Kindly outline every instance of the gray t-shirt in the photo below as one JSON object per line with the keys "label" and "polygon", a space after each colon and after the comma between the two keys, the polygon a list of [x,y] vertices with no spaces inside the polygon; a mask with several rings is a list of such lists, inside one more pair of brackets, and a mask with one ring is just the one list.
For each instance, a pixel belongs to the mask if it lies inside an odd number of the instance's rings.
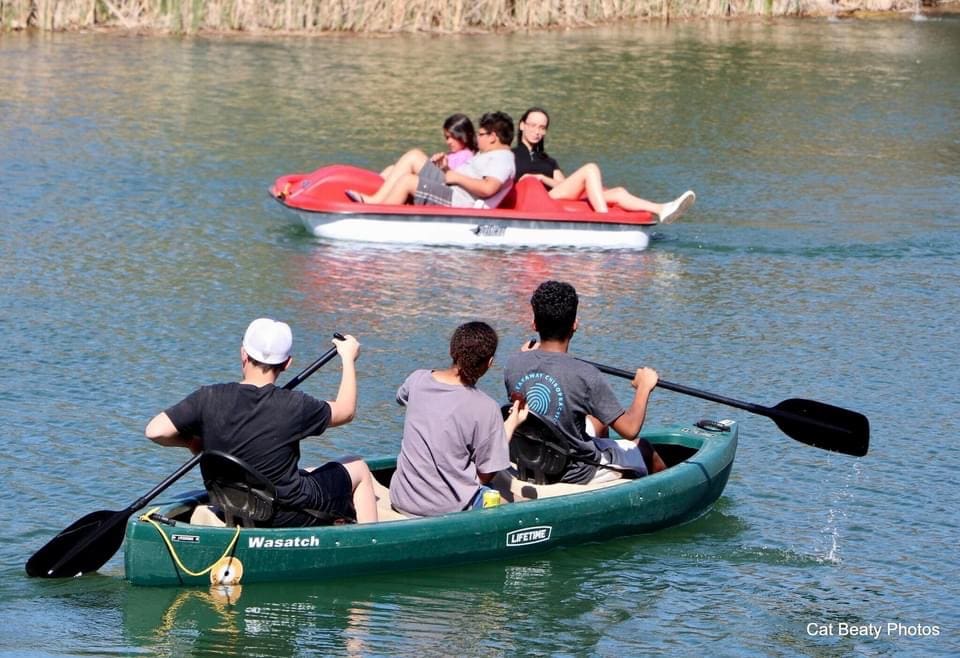
{"label": "gray t-shirt", "polygon": [[486,177],[494,178],[502,183],[498,191],[491,196],[483,199],[476,198],[460,186],[454,186],[453,195],[453,206],[458,207],[465,207],[496,208],[512,187],[515,170],[515,159],[513,153],[510,149],[496,149],[492,151],[478,153],[470,161],[458,168],[457,172],[476,179],[482,179]]}
{"label": "gray t-shirt", "polygon": [[403,439],[395,473],[390,484],[391,504],[399,511],[422,516],[432,516],[465,509],[480,488],[478,473],[492,473],[509,468],[509,451],[501,412],[497,403],[485,393],[474,388],[437,382],[430,370],[417,370],[409,376],[397,392],[397,402],[406,405]]}
{"label": "gray t-shirt", "polygon": [[[595,367],[578,360],[566,353],[533,350],[512,355],[506,364],[504,376],[507,393],[522,392],[530,410],[546,420],[555,424],[569,441],[569,447],[574,456],[596,462],[600,462],[600,452],[585,430],[586,415],[591,415],[608,425],[617,419],[625,410],[600,372]],[[597,467],[572,460],[561,481],[572,483],[588,483],[593,477]]]}

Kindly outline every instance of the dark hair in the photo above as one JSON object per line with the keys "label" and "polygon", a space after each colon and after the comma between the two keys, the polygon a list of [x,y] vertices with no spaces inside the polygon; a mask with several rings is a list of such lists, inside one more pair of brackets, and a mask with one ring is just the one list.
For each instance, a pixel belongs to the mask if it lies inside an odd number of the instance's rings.
{"label": "dark hair", "polygon": [[576,320],[579,300],[574,287],[567,283],[550,280],[540,284],[532,296],[530,301],[533,311],[535,325],[540,336],[541,340],[565,340],[572,335],[574,324]]}
{"label": "dark hair", "polygon": [[460,325],[454,332],[450,342],[450,356],[458,370],[459,377],[464,385],[474,387],[479,379],[485,374],[488,368],[490,359],[494,356],[498,345],[498,337],[496,331],[485,322],[474,321]]}
{"label": "dark hair", "polygon": [[[543,114],[547,120],[547,127],[549,127],[550,121],[549,114],[543,108],[537,107],[531,107],[524,112],[517,124],[517,141],[518,147],[522,142],[522,135],[519,127],[519,123],[526,122],[530,114],[535,112]],[[535,153],[545,153],[545,136],[538,144],[534,145],[532,152]]]}
{"label": "dark hair", "polygon": [[508,114],[498,111],[482,115],[479,121],[479,126],[488,131],[496,133],[500,142],[506,145],[511,145],[514,135],[514,122]]}
{"label": "dark hair", "polygon": [[267,364],[259,361],[249,356],[248,353],[247,358],[251,365],[257,367],[266,374],[271,371],[278,375],[283,372],[284,366],[286,364],[286,360],[278,364]]}
{"label": "dark hair", "polygon": [[473,152],[478,150],[476,135],[474,126],[468,116],[457,113],[446,118],[443,124],[443,130],[450,133],[452,136],[464,144],[466,148]]}

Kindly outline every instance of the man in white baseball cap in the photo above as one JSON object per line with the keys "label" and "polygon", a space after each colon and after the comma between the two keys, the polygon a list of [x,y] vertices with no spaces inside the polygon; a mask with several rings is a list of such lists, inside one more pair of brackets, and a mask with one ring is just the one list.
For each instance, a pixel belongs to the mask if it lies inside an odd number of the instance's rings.
{"label": "man in white baseball cap", "polygon": [[290,357],[293,340],[291,328],[286,323],[267,318],[259,318],[250,323],[243,337],[242,346],[248,357],[262,364],[271,365],[278,365],[287,361]]}
{"label": "man in white baseball cap", "polygon": [[275,387],[276,378],[291,365],[292,332],[288,324],[268,318],[259,318],[250,323],[243,337],[240,354],[243,377],[240,382],[203,386],[173,406],[155,416],[146,427],[144,435],[160,445],[190,448],[195,453],[205,449],[223,451],[242,460],[271,480],[277,491],[277,509],[273,518],[264,524],[275,527],[298,527],[316,525],[319,517],[304,510],[317,510],[339,518],[373,523],[378,519],[371,472],[363,459],[349,458],[327,463],[315,469],[299,469],[300,441],[352,420],[356,412],[357,390],[355,362],[359,354],[359,344],[353,336],[333,340],[342,363],[342,376],[336,399],[324,402],[302,392]]}

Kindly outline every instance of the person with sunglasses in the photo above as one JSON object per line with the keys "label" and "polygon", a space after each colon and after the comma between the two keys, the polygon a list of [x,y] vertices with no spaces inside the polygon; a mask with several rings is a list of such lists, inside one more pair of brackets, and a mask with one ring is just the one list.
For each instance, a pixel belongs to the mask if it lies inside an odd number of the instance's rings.
{"label": "person with sunglasses", "polygon": [[546,154],[544,144],[550,120],[546,110],[533,106],[522,115],[517,128],[517,144],[513,151],[516,163],[516,180],[526,176],[535,177],[548,188],[548,193],[551,198],[559,200],[576,200],[585,195],[595,212],[606,213],[612,203],[627,211],[646,211],[657,215],[661,223],[669,223],[676,220],[692,206],[696,197],[693,191],[688,190],[675,200],[665,203],[652,202],[636,196],[623,187],[604,188],[600,168],[594,163],[588,163],[568,176],[564,175],[556,160]]}

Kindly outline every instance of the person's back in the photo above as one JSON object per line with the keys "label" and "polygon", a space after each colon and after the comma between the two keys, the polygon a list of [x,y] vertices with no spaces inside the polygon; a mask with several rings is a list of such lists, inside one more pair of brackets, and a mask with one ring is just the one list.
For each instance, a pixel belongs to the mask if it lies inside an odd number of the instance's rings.
{"label": "person's back", "polygon": [[603,457],[594,440],[586,432],[587,415],[596,417],[605,424],[611,424],[625,411],[609,386],[595,367],[578,360],[567,353],[536,349],[515,354],[509,358],[504,370],[504,381],[509,394],[519,393],[525,400],[529,410],[557,427],[567,440],[572,458],[560,481],[581,484],[590,483],[598,469],[590,463],[599,463]]}
{"label": "person's back", "polygon": [[403,439],[396,470],[390,485],[391,504],[400,511],[421,516],[431,516],[465,509],[476,494],[479,486],[478,473],[492,473],[509,467],[509,456],[499,407],[493,399],[475,388],[438,381],[431,370],[417,370],[408,377],[398,392],[398,398],[406,407]]}
{"label": "person's back", "polygon": [[458,327],[450,341],[451,367],[440,370],[417,370],[408,377],[398,390],[397,402],[406,406],[403,437],[396,471],[390,483],[391,504],[399,512],[419,516],[432,516],[476,507],[488,483],[496,473],[509,467],[508,438],[526,413],[515,403],[505,423],[497,402],[474,386],[491,365],[498,341],[496,332],[484,322],[469,322]]}
{"label": "person's back", "polygon": [[237,383],[225,383],[202,387],[166,412],[175,425],[187,431],[202,428],[205,449],[226,452],[242,460],[262,474],[276,486],[278,502],[284,507],[315,509],[321,503],[323,494],[314,478],[303,476],[298,467],[300,454],[299,443],[303,438],[321,434],[328,427],[331,417],[329,404],[302,392],[286,390],[271,384],[260,386]]}
{"label": "person's back", "polygon": [[[627,410],[620,404],[608,383],[594,366],[577,360],[568,354],[569,344],[578,326],[578,297],[574,288],[564,282],[548,281],[540,285],[531,298],[535,326],[541,338],[538,349],[525,349],[509,359],[505,368],[504,379],[508,396],[524,398],[529,409],[546,421],[553,423],[567,440],[571,458],[561,481],[582,484],[618,477],[624,469],[642,475],[662,469],[663,463],[646,442],[637,438],[645,416],[648,397],[657,381],[656,372],[648,368],[639,368],[632,384],[637,390],[633,401]],[[587,416],[591,416],[604,425],[613,427],[624,439],[591,438],[586,431]],[[651,456],[645,460],[640,444]]]}

